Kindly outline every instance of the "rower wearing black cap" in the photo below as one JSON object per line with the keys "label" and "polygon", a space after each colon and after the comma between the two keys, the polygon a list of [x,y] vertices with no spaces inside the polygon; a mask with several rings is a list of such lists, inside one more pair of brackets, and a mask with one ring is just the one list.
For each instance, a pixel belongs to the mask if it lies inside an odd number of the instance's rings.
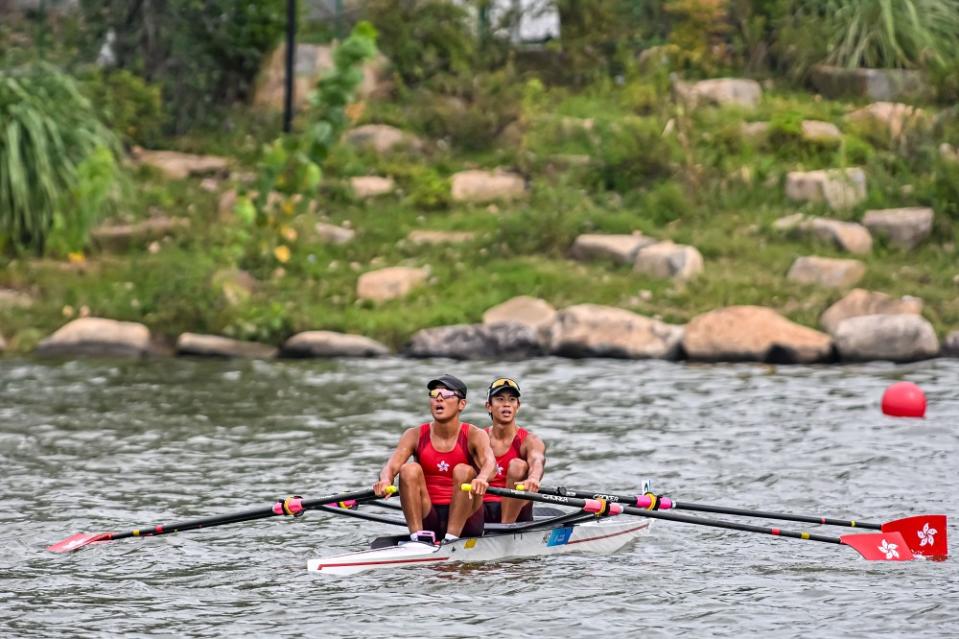
{"label": "rower wearing black cap", "polygon": [[[482,429],[460,420],[460,415],[466,406],[467,386],[453,375],[445,374],[428,382],[432,421],[406,430],[401,437],[395,451],[383,468],[373,490],[382,497],[398,473],[401,503],[412,540],[437,542],[456,539],[460,536],[481,536],[484,528],[484,511],[482,498],[496,469],[488,435]],[[472,484],[472,492],[459,491],[459,486],[465,483]]]}
{"label": "rower wearing black cap", "polygon": [[[510,378],[501,377],[493,380],[488,389],[486,407],[493,424],[486,428],[496,462],[496,472],[489,486],[514,489],[519,483],[528,491],[538,491],[545,467],[545,445],[540,438],[517,424],[516,417],[520,407],[520,388],[517,382]],[[491,523],[509,523],[532,520],[532,501],[507,498],[487,494],[484,498],[485,521]]]}

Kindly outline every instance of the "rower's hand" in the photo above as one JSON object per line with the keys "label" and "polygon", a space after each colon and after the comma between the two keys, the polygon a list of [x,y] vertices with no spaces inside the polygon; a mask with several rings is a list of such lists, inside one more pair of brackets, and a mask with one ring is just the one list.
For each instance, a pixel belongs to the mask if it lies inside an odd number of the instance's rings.
{"label": "rower's hand", "polygon": [[470,482],[470,491],[469,495],[471,499],[473,493],[479,496],[483,496],[486,492],[489,485],[487,481],[483,479],[478,477]]}
{"label": "rower's hand", "polygon": [[372,489],[378,497],[382,497],[389,498],[395,491],[391,489],[392,485],[392,481],[388,481],[380,479],[373,485]]}
{"label": "rower's hand", "polygon": [[531,478],[527,478],[517,483],[523,486],[523,490],[529,492],[538,492],[540,488],[540,480]]}

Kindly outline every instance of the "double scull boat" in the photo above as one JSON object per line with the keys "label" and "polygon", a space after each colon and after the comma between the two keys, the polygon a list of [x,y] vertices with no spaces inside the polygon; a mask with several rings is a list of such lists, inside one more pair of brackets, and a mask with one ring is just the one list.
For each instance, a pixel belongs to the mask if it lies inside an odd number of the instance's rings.
{"label": "double scull boat", "polygon": [[407,535],[376,538],[369,549],[310,560],[306,564],[309,571],[325,575],[347,575],[378,569],[423,565],[432,566],[458,562],[480,562],[577,552],[611,554],[650,530],[651,521],[647,519],[599,517],[578,512],[519,524],[503,525],[491,525],[483,536],[460,539],[439,545],[410,541]]}

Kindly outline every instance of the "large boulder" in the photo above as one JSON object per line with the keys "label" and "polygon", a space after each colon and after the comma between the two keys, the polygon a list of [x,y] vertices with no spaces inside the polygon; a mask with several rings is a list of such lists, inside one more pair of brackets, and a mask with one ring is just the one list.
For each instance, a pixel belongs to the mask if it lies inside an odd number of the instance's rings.
{"label": "large boulder", "polygon": [[911,105],[889,102],[877,102],[852,112],[845,117],[867,137],[887,142],[899,140],[914,129],[923,128],[928,124],[928,119],[924,111]]}
{"label": "large boulder", "polygon": [[859,224],[819,217],[809,216],[799,213],[781,218],[774,223],[774,228],[779,230],[796,232],[814,237],[832,244],[843,250],[856,254],[866,254],[871,251],[873,241],[868,229]]}
{"label": "large boulder", "polygon": [[[294,85],[294,107],[301,108],[305,106],[309,95],[320,79],[334,69],[333,46],[302,43],[296,45],[295,52]],[[283,42],[272,52],[261,72],[254,95],[253,103],[257,108],[280,111],[284,108],[286,68],[286,46]],[[388,84],[384,78],[388,62],[384,56],[378,56],[364,64],[362,71],[363,79],[356,92],[361,99],[381,94]]]}
{"label": "large boulder", "polygon": [[680,281],[686,281],[692,279],[703,271],[703,257],[695,247],[675,244],[669,241],[663,241],[643,248],[637,253],[633,268],[635,272],[659,278],[668,278]]}
{"label": "large boulder", "polygon": [[828,335],[790,321],[772,309],[755,306],[732,306],[711,311],[696,317],[686,325],[682,346],[690,360],[703,361],[750,361],[780,363],[812,363],[829,361],[833,358],[832,341]]}
{"label": "large boulder", "polygon": [[801,134],[803,139],[809,142],[820,144],[825,144],[838,143],[842,138],[842,134],[838,127],[834,124],[829,122],[814,120],[803,120],[801,123]]}
{"label": "large boulder", "polygon": [[87,317],[71,321],[40,342],[35,352],[41,356],[64,357],[86,356],[99,357],[143,357],[155,352],[151,339],[150,331],[144,324],[120,321],[105,318]]}
{"label": "large boulder", "polygon": [[268,359],[275,357],[277,351],[275,347],[262,343],[238,340],[216,335],[188,333],[180,334],[176,343],[175,350],[177,355],[204,357]]}
{"label": "large boulder", "polygon": [[474,240],[476,236],[474,232],[464,231],[419,230],[413,230],[408,234],[406,240],[413,244],[423,245],[459,244]]}
{"label": "large boulder", "polygon": [[942,345],[942,349],[941,354],[948,357],[959,358],[959,330],[949,332]]}
{"label": "large boulder", "polygon": [[344,137],[344,142],[359,149],[372,151],[382,155],[399,149],[421,150],[424,146],[421,140],[414,135],[392,126],[380,124],[367,124],[347,131]]}
{"label": "large boulder", "polygon": [[350,242],[356,237],[356,232],[354,229],[321,222],[317,222],[314,226],[314,230],[318,239],[323,242],[335,245],[342,245]]}
{"label": "large boulder", "polygon": [[524,324],[508,322],[492,324],[466,324],[428,328],[416,332],[405,350],[405,354],[411,357],[445,357],[457,359],[478,359],[485,358],[508,359],[521,359],[544,354],[542,343],[534,329]]}
{"label": "large boulder", "polygon": [[854,168],[807,171],[792,171],[787,174],[785,189],[786,196],[792,200],[818,203],[825,202],[833,210],[850,208],[862,202],[866,196],[866,176],[862,168]]}
{"label": "large boulder", "polygon": [[575,239],[570,251],[570,256],[574,259],[581,261],[599,260],[610,260],[622,264],[633,264],[639,251],[643,248],[655,244],[656,240],[637,233],[632,234],[582,234]]}
{"label": "large boulder", "polygon": [[671,325],[618,308],[591,304],[582,304],[568,307],[561,310],[546,331],[550,354],[569,357],[602,357],[632,359],[642,359],[649,358],[674,360],[679,357],[683,330],[681,326]]}
{"label": "large boulder", "polygon": [[351,187],[355,196],[360,199],[366,199],[373,198],[391,193],[395,190],[396,186],[395,182],[391,177],[373,176],[357,176],[350,179]]}
{"label": "large boulder", "polygon": [[378,302],[382,302],[403,297],[410,293],[413,289],[425,282],[430,274],[423,268],[399,267],[389,267],[365,273],[358,278],[356,293],[358,298]]}
{"label": "large boulder", "polygon": [[855,285],[865,275],[866,267],[860,260],[828,258],[815,256],[804,256],[796,259],[787,273],[787,279],[802,284],[807,284],[835,288],[844,288]]}
{"label": "large boulder", "polygon": [[906,314],[921,315],[923,304],[921,299],[909,296],[895,298],[880,292],[873,292],[858,288],[851,291],[841,299],[830,306],[822,315],[820,319],[820,324],[824,330],[833,335],[841,322],[852,317],[868,315],[891,315]]}
{"label": "large boulder", "polygon": [[229,172],[229,160],[223,157],[208,155],[197,155],[173,151],[159,150],[146,150],[136,147],[132,152],[132,158],[136,163],[153,167],[171,179],[184,179],[188,177],[214,175],[225,177]]}
{"label": "large boulder", "polygon": [[541,299],[528,296],[519,296],[510,299],[496,306],[489,308],[483,315],[483,324],[519,323],[538,331],[550,325],[557,315],[556,309],[549,303]]}
{"label": "large boulder", "polygon": [[29,295],[13,289],[4,288],[0,288],[0,309],[7,308],[29,308],[33,303],[33,298]]}
{"label": "large boulder", "polygon": [[355,357],[374,357],[388,355],[390,351],[388,347],[381,343],[365,336],[326,331],[306,331],[295,334],[282,345],[280,356],[290,358]]}
{"label": "large boulder", "polygon": [[693,108],[704,105],[735,106],[752,109],[758,105],[762,97],[762,88],[756,80],[733,78],[718,78],[689,83],[677,80],[673,81],[673,90],[678,99]]}
{"label": "large boulder", "polygon": [[923,207],[908,207],[895,209],[873,210],[867,211],[863,218],[863,224],[875,235],[887,238],[890,244],[908,250],[917,246],[929,236],[932,230],[934,218],[934,209]]}
{"label": "large boulder", "polygon": [[929,89],[920,72],[914,70],[888,69],[849,68],[824,65],[817,65],[810,70],[810,80],[814,87],[823,95],[830,98],[847,97],[856,97],[877,100],[892,100],[905,98],[914,99],[918,96],[928,96]]}
{"label": "large boulder", "polygon": [[868,315],[849,318],[840,322],[835,332],[835,344],[840,357],[843,361],[860,361],[887,360],[895,362],[908,362],[936,357],[939,353],[939,342],[932,325],[919,315],[901,314],[899,315]]}
{"label": "large boulder", "polygon": [[525,179],[520,174],[504,171],[467,170],[456,173],[451,178],[451,196],[454,201],[480,203],[501,200],[510,200],[523,198],[527,196]]}
{"label": "large boulder", "polygon": [[99,226],[91,232],[92,240],[101,247],[112,249],[124,249],[139,244],[144,244],[190,228],[190,222],[189,218],[173,218],[165,216],[156,216],[134,224],[111,224]]}

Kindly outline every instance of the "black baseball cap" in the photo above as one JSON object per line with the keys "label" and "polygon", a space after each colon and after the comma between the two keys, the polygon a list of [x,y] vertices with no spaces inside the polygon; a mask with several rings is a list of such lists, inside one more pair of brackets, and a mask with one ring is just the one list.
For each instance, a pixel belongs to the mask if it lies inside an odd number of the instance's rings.
{"label": "black baseball cap", "polygon": [[438,386],[443,386],[450,390],[454,391],[460,394],[461,397],[465,399],[467,394],[467,386],[463,381],[452,375],[444,374],[429,381],[427,385],[428,390],[432,390]]}
{"label": "black baseball cap", "polygon": [[487,402],[494,396],[500,393],[508,390],[514,392],[517,397],[521,396],[520,388],[517,382],[510,378],[501,377],[494,380],[490,385],[488,389]]}

